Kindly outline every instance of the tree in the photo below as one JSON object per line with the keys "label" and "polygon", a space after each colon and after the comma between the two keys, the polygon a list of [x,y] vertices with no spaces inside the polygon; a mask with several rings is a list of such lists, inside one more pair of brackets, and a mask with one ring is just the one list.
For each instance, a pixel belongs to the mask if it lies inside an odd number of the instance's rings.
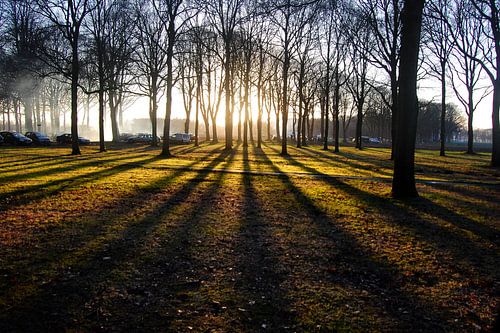
{"label": "tree", "polygon": [[399,75],[399,91],[396,142],[394,152],[394,173],[392,187],[392,195],[396,198],[400,198],[417,197],[418,195],[415,184],[414,163],[415,144],[418,112],[418,103],[416,89],[418,61],[423,9],[424,5],[424,0],[405,0],[404,7],[402,13],[402,28],[400,58]]}
{"label": "tree", "polygon": [[244,0],[200,0],[200,4],[204,9],[206,15],[212,26],[217,32],[221,39],[223,44],[223,57],[224,81],[225,103],[225,150],[232,150],[233,113],[231,100],[232,96],[232,89],[231,89],[233,77],[232,73],[233,59],[233,47],[235,31],[243,19],[240,13],[241,8],[244,4]]}
{"label": "tree", "polygon": [[[107,74],[105,70],[105,58],[108,56],[107,51],[107,46],[109,45],[107,25],[110,19],[110,12],[114,2],[104,1],[95,1],[95,9],[90,12],[90,18],[87,29],[89,30],[91,37],[91,45],[90,46],[92,59],[90,59],[88,67],[96,67],[95,70],[97,74],[98,111],[99,142],[100,148],[100,152],[106,151],[104,140],[105,94],[107,87]],[[94,78],[90,77],[91,85]]]}
{"label": "tree", "polygon": [[313,78],[311,77],[310,73],[313,69],[313,62],[311,53],[313,46],[313,33],[312,31],[313,27],[309,24],[307,24],[302,31],[299,39],[298,37],[299,50],[297,53],[298,70],[296,75],[296,85],[298,96],[298,122],[296,139],[298,148],[301,148],[306,136],[304,122],[304,114],[306,114],[307,100],[306,96],[309,95],[306,91],[308,86]]}
{"label": "tree", "polygon": [[[162,22],[165,28],[167,38],[166,59],[166,106],[163,135],[163,142],[161,156],[167,157],[171,157],[170,148],[170,124],[172,108],[172,91],[174,83],[173,72],[174,62],[173,64],[175,46],[180,31],[189,20],[190,18],[188,14],[191,9],[184,4],[184,0],[162,0],[158,4],[154,3],[157,14],[162,18]],[[186,16],[181,24],[177,25],[179,18],[183,16]]]}
{"label": "tree", "polygon": [[450,55],[453,49],[453,40],[450,36],[449,25],[444,21],[448,19],[450,12],[450,2],[445,0],[438,0],[429,3],[427,7],[426,14],[423,21],[423,30],[426,42],[424,44],[430,54],[426,61],[430,74],[438,79],[441,83],[441,103],[440,132],[440,156],[445,156],[446,128],[446,85],[447,69]]}
{"label": "tree", "polygon": [[5,18],[5,31],[4,42],[7,42],[9,46],[9,68],[5,69],[9,72],[10,79],[15,83],[10,87],[15,89],[24,107],[24,122],[26,131],[33,131],[35,127],[34,122],[40,125],[40,119],[34,119],[35,113],[35,102],[40,85],[40,75],[43,68],[38,60],[36,56],[37,49],[42,49],[43,41],[39,32],[40,24],[40,19],[33,10],[34,1],[30,0],[19,0],[17,1],[7,1],[3,7]]}
{"label": "tree", "polygon": [[481,44],[481,52],[483,56],[480,58],[473,58],[478,61],[492,82],[493,88],[492,132],[492,156],[491,165],[494,167],[500,167],[500,13],[500,9],[497,0],[470,0],[473,6],[478,19],[482,21],[481,29],[485,38]]}
{"label": "tree", "polygon": [[350,66],[353,74],[347,84],[347,89],[351,95],[357,111],[355,139],[356,147],[358,149],[362,149],[362,133],[364,109],[365,101],[371,90],[371,86],[368,77],[368,72],[369,66],[368,55],[372,47],[372,35],[370,30],[363,26],[363,21],[358,19],[353,22],[351,39],[354,41],[350,45],[351,50],[350,55]]}
{"label": "tree", "polygon": [[[472,155],[474,152],[473,145],[474,139],[473,120],[475,111],[478,105],[489,93],[489,89],[480,89],[478,86],[482,79],[482,67],[475,59],[479,59],[481,55],[480,51],[482,40],[481,27],[482,23],[473,16],[474,11],[472,5],[469,1],[463,0],[458,0],[455,4],[451,17],[445,22],[449,23],[451,30],[455,32],[454,37],[455,46],[451,55],[454,61],[450,62],[451,69],[449,75],[452,87],[458,100],[463,107],[467,116],[467,130],[468,134],[467,153]],[[477,94],[482,90],[482,94],[476,100]],[[465,88],[465,95],[461,88]]]}
{"label": "tree", "polygon": [[123,106],[125,95],[125,87],[129,85],[131,80],[130,71],[132,64],[132,55],[134,50],[130,33],[130,27],[133,15],[131,4],[124,0],[115,0],[109,11],[106,26],[107,41],[104,65],[107,81],[107,91],[113,141],[117,143],[120,139],[119,119]]}
{"label": "tree", "polygon": [[196,97],[196,57],[195,53],[190,50],[195,47],[191,39],[187,39],[181,43],[180,42],[181,50],[178,59],[178,69],[180,76],[180,89],[182,94],[183,102],[186,118],[185,120],[184,131],[187,135],[189,132],[189,127],[193,105],[193,101]]}
{"label": "tree", "polygon": [[334,37],[334,30],[337,23],[335,19],[335,2],[327,2],[322,12],[323,18],[326,22],[326,24],[320,34],[320,56],[324,64],[324,72],[321,76],[321,110],[322,108],[321,117],[321,133],[323,140],[323,150],[328,150],[329,122],[330,99],[331,85],[331,74],[336,51],[332,45]]}
{"label": "tree", "polygon": [[279,43],[281,50],[279,60],[281,64],[281,105],[282,127],[281,140],[282,146],[281,151],[281,155],[288,156],[287,145],[287,135],[289,100],[289,73],[292,57],[297,51],[301,34],[303,28],[313,20],[318,9],[316,5],[317,1],[301,1],[283,0],[265,3],[267,11],[270,15],[271,23],[275,25],[279,32],[276,43]]}
{"label": "tree", "polygon": [[60,34],[69,47],[70,62],[64,66],[60,66],[59,61],[58,50],[52,50],[52,56],[46,56],[50,54],[45,52],[42,54],[48,64],[71,81],[71,124],[72,146],[72,155],[81,155],[78,140],[78,94],[80,67],[79,51],[81,27],[85,18],[93,9],[89,0],[36,0],[37,7],[37,11],[50,22],[50,26],[54,27]]}
{"label": "tree", "polygon": [[[401,13],[402,0],[360,0],[360,14],[372,31],[374,38],[374,47],[369,53],[369,60],[375,67],[385,72],[389,78],[391,95],[390,101],[385,95],[381,90],[381,96],[386,104],[391,108],[392,118],[391,134],[393,150],[391,154],[391,160],[393,156],[396,138],[398,101],[398,67],[400,55]],[[381,87],[380,82],[374,82],[373,87],[375,89]]]}

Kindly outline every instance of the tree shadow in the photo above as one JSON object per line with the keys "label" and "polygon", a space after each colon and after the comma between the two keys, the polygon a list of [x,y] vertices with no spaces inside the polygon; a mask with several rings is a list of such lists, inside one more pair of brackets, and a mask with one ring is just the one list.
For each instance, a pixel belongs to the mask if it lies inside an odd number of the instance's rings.
{"label": "tree shadow", "polygon": [[[361,158],[357,155],[349,154],[353,156],[347,160],[343,160],[339,159],[339,155],[342,156],[345,154],[342,152],[329,154],[324,151],[320,151],[309,147],[303,147],[302,149],[292,148],[301,154],[309,157],[315,159],[321,160],[327,162],[334,163],[334,165],[329,165],[339,167],[346,166],[352,168],[356,170],[360,170],[365,171],[369,173],[370,177],[377,177],[377,175],[380,175],[388,177],[393,175],[380,169],[382,168],[387,168],[384,165],[376,163],[370,160],[363,160],[370,165],[365,165],[352,161]],[[265,146],[276,153],[280,152],[276,148],[268,145]],[[301,167],[295,163],[296,159],[287,159],[292,165]],[[366,177],[366,174],[362,175]]]}
{"label": "tree shadow", "polygon": [[[295,184],[288,175],[284,174],[278,177],[292,195],[297,203],[314,221],[314,227],[324,241],[324,249],[335,249],[335,253],[331,259],[320,258],[319,261],[330,260],[333,264],[335,273],[331,277],[331,281],[352,287],[358,290],[368,290],[374,297],[374,306],[388,313],[396,323],[395,330],[413,330],[442,331],[444,326],[439,325],[451,316],[446,309],[427,302],[421,297],[406,289],[404,284],[405,278],[400,270],[386,260],[376,256],[365,248],[359,245],[357,240],[350,234],[342,230],[335,221],[319,207]],[[324,180],[332,185],[340,187],[356,197],[361,196],[364,201],[367,195],[337,180],[329,178]],[[277,173],[281,170],[269,160],[270,164]],[[419,327],[410,326],[415,324],[419,322]],[[305,168],[308,172],[312,172],[312,170]],[[325,252],[323,256],[329,256]],[[410,320],[414,324],[409,324]]]}
{"label": "tree shadow", "polygon": [[245,172],[242,174],[243,194],[243,203],[240,211],[241,219],[237,238],[236,251],[237,271],[241,273],[235,284],[238,297],[243,299],[241,305],[245,310],[239,312],[239,321],[244,325],[245,331],[259,331],[263,330],[280,331],[287,327],[291,330],[295,325],[294,314],[291,310],[286,290],[281,287],[286,275],[285,270],[279,262],[277,250],[274,246],[274,238],[269,220],[266,219],[265,213],[252,181],[253,176],[249,161],[248,147],[243,147],[243,168]]}
{"label": "tree shadow", "polygon": [[[109,299],[100,299],[99,293],[124,283],[121,273],[142,260],[139,249],[147,244],[151,236],[159,226],[166,223],[165,219],[179,219],[179,217],[170,216],[176,207],[189,200],[192,193],[209,176],[208,172],[198,172],[166,198],[154,203],[154,209],[135,222],[133,216],[130,222],[124,215],[128,212],[123,212],[107,223],[107,227],[102,231],[97,239],[85,244],[86,249],[71,251],[54,260],[59,267],[55,270],[55,276],[49,277],[47,283],[42,283],[24,298],[18,299],[0,314],[0,328],[8,331],[13,330],[31,331],[50,328],[51,330],[86,329],[93,331],[111,329],[115,326],[107,326],[108,320],[105,311],[111,311]],[[173,256],[185,255],[183,251],[189,251],[184,246],[190,230],[197,225],[196,217],[204,211],[195,205],[191,209],[192,218],[183,219],[173,226],[174,231],[164,253]],[[143,327],[143,306],[134,306],[133,311],[128,311],[111,324],[121,327],[134,327],[138,329]],[[230,162],[232,158],[230,152],[224,152],[210,162],[205,168],[212,168],[226,159]],[[219,183],[215,181],[208,192],[203,197],[202,204],[209,206],[209,197],[219,189]],[[180,171],[158,181],[167,184],[180,175]],[[156,269],[164,278],[165,271]],[[177,276],[175,269],[167,273]],[[39,274],[43,276],[44,270],[41,266]],[[131,304],[120,304],[127,308]],[[131,289],[130,293],[138,292]]]}
{"label": "tree shadow", "polygon": [[[400,202],[404,205],[396,205],[394,200],[366,192],[338,179],[325,177],[320,179],[332,186],[341,188],[344,192],[378,210],[381,214],[392,215],[387,221],[406,229],[410,229],[417,238],[425,242],[432,242],[440,248],[446,248],[459,260],[467,260],[472,263],[478,263],[478,268],[482,267],[482,259],[498,257],[491,249],[447,229],[422,217],[420,214],[425,213],[431,214],[459,228],[473,233],[482,239],[486,239],[498,245],[500,233],[495,229],[460,215],[423,197],[410,201]],[[295,164],[300,164],[303,169],[309,172],[321,174],[318,170],[305,165],[295,160]],[[406,216],[405,220],[400,218]]]}
{"label": "tree shadow", "polygon": [[[111,162],[111,163],[142,157],[143,155],[138,154],[134,155],[116,156],[109,157],[107,156],[103,159],[95,160],[95,156],[89,156],[85,158],[60,160],[57,160],[47,164],[37,164],[33,166],[28,165],[23,168],[35,169],[35,171],[16,173],[12,175],[4,176],[0,176],[0,181],[6,182],[11,181],[19,181],[26,180],[42,176],[49,176],[53,174],[58,174],[70,171],[73,171],[87,167],[97,166],[101,166]],[[51,166],[55,166],[54,168],[44,169]],[[81,162],[84,160],[88,160],[88,162]],[[67,164],[71,164],[73,165],[65,166]]]}

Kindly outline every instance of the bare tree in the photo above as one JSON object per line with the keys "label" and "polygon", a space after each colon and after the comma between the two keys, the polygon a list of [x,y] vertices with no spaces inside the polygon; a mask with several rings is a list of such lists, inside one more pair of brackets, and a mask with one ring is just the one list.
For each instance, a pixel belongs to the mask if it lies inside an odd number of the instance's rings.
{"label": "bare tree", "polygon": [[370,64],[369,57],[373,51],[374,39],[373,33],[370,28],[365,26],[364,21],[358,16],[354,15],[350,25],[349,38],[351,42],[348,44],[350,51],[348,64],[351,75],[347,82],[346,87],[350,94],[357,111],[355,139],[356,148],[362,149],[362,136],[364,109],[366,100],[372,89],[373,84],[368,77],[369,65]]}
{"label": "bare tree", "polygon": [[109,108],[113,141],[117,143],[120,139],[119,118],[122,110],[125,96],[125,88],[131,84],[132,78],[129,74],[132,64],[132,55],[134,50],[130,33],[130,28],[133,14],[131,4],[123,0],[115,0],[115,3],[110,7],[106,27],[107,41],[104,65],[107,81],[107,100]]}
{"label": "bare tree", "polygon": [[453,40],[450,35],[450,26],[444,21],[448,19],[450,12],[450,2],[445,0],[438,0],[429,3],[426,9],[423,22],[424,45],[429,54],[425,59],[430,74],[438,79],[441,83],[441,103],[440,132],[440,156],[445,156],[446,128],[446,83],[448,63],[453,47]]}
{"label": "bare tree", "polygon": [[179,43],[181,49],[178,58],[178,71],[180,75],[180,89],[182,94],[184,109],[186,117],[184,127],[184,132],[188,135],[190,124],[191,114],[193,107],[193,101],[196,97],[196,54],[190,51],[195,45],[192,44],[193,40],[187,39]]}
{"label": "bare tree", "polygon": [[[392,125],[391,130],[393,150],[395,146],[397,114],[398,106],[398,68],[400,52],[401,16],[401,12],[402,0],[360,0],[360,13],[371,30],[374,36],[374,47],[369,53],[369,60],[375,67],[385,72],[389,78],[391,95],[390,101],[381,90],[381,96],[386,104],[391,108],[392,114]],[[381,86],[380,82],[374,82],[373,87],[375,89]],[[392,150],[391,158],[394,156]]]}
{"label": "bare tree", "polygon": [[163,13],[156,11],[152,0],[147,1],[137,1],[134,6],[136,44],[134,54],[136,78],[136,82],[140,90],[149,98],[149,116],[151,121],[152,137],[152,146],[157,146],[157,131],[158,107],[159,101],[162,96],[162,89],[165,83],[166,57],[167,40],[166,36],[165,26],[161,17]]}
{"label": "bare tree", "polygon": [[233,58],[233,46],[235,31],[243,19],[240,12],[245,0],[200,0],[200,4],[204,9],[205,13],[213,28],[216,30],[222,41],[224,52],[223,56],[224,80],[225,104],[225,150],[232,150],[233,111],[231,102],[232,92],[231,88],[233,77],[232,72]]}
{"label": "bare tree", "polygon": [[[482,67],[475,59],[481,58],[480,49],[482,40],[481,29],[481,22],[473,16],[474,11],[471,2],[464,0],[458,0],[455,4],[451,17],[446,21],[454,32],[456,46],[451,55],[453,60],[450,64],[451,68],[449,75],[456,97],[464,108],[467,118],[467,127],[468,135],[467,154],[473,154],[474,150],[473,146],[474,138],[473,120],[475,111],[479,103],[490,93],[490,89],[482,89],[478,86],[482,79]],[[463,93],[462,88],[465,88],[466,94]]]}
{"label": "bare tree", "polygon": [[281,155],[288,155],[287,146],[289,99],[289,73],[292,56],[298,51],[298,42],[301,36],[302,29],[315,18],[318,11],[317,2],[313,0],[307,1],[301,1],[283,0],[281,1],[275,1],[267,3],[266,9],[270,15],[271,22],[276,26],[279,31],[277,36],[281,54],[279,58],[281,65],[281,105],[282,127],[281,143],[282,141]]}
{"label": "bare tree", "polygon": [[89,13],[93,9],[89,0],[36,0],[37,7],[37,11],[47,19],[50,23],[61,35],[68,44],[70,50],[69,53],[71,61],[67,66],[62,68],[58,63],[57,57],[45,58],[52,66],[71,81],[71,123],[72,145],[72,155],[77,155],[81,154],[78,141],[78,94],[80,67],[79,50],[81,28],[84,20]]}
{"label": "bare tree", "polygon": [[490,79],[493,86],[493,99],[492,122],[492,156],[491,165],[495,167],[500,166],[500,74],[500,10],[497,0],[470,0],[478,17],[483,23],[481,27],[482,32],[485,37],[480,45],[482,58],[472,58],[479,62],[483,69]]}

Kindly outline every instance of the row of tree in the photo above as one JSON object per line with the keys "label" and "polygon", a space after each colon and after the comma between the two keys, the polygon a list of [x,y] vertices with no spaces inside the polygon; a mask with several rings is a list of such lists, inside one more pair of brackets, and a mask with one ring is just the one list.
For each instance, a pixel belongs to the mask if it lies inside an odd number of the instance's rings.
{"label": "row of tree", "polygon": [[[79,100],[97,96],[100,148],[104,151],[104,116],[108,108],[114,141],[119,137],[119,117],[127,96],[142,95],[149,97],[152,130],[155,138],[160,100],[165,100],[165,116],[162,155],[170,156],[169,139],[174,85],[181,91],[188,125],[194,111],[196,139],[200,120],[205,123],[206,137],[217,141],[216,117],[221,110],[225,113],[225,148],[231,149],[233,142],[233,124],[235,115],[239,118],[239,137],[246,146],[253,122],[251,108],[257,108],[257,146],[261,145],[263,133],[263,117],[267,118],[269,137],[270,117],[274,114],[282,154],[287,154],[290,112],[296,115],[294,126],[298,146],[305,144],[308,134],[307,124],[315,121],[314,112],[318,109],[324,149],[328,149],[332,121],[334,133],[334,151],[339,151],[342,108],[346,105],[356,110],[356,143],[361,148],[363,122],[375,93],[389,113],[394,154],[398,131],[415,138],[416,124],[408,129],[410,122],[398,124],[404,117],[399,116],[404,107],[402,77],[409,74],[403,66],[403,38],[405,14],[404,6],[423,6],[423,1],[383,0],[281,0],[277,1],[257,0],[2,0],[2,37],[2,104],[14,110],[23,106],[27,128],[45,116],[45,108],[49,109],[52,124],[58,124],[60,96],[70,91],[72,136],[77,137]],[[446,87],[452,86],[468,116],[469,150],[472,154],[472,121],[477,104],[489,90],[493,90],[493,144],[492,165],[500,165],[499,107],[500,103],[498,0],[437,0],[426,4],[422,21],[422,39],[418,24],[417,45],[422,44],[415,71],[422,77],[435,76],[441,83],[440,139],[443,156],[446,133]],[[490,89],[480,89],[482,74],[491,80]],[[78,140],[73,140],[73,154],[79,154]]]}

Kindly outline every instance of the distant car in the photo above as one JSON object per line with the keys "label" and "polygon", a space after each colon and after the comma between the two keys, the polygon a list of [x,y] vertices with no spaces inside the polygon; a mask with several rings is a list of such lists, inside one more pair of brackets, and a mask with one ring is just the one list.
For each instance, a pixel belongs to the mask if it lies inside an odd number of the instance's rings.
{"label": "distant car", "polygon": [[42,133],[38,132],[27,132],[26,131],[25,136],[29,138],[33,141],[33,144],[43,146],[48,146],[52,143],[51,142],[48,136]]}
{"label": "distant car", "polygon": [[192,137],[194,137],[190,134],[182,133],[176,133],[170,136],[170,142],[177,143],[189,143],[192,141]]}
{"label": "distant car", "polygon": [[[132,143],[152,143],[153,139],[153,135],[152,134],[140,133],[136,135],[134,135],[132,136],[127,139],[127,142]],[[157,138],[157,142],[160,142],[160,138],[158,136]]]}
{"label": "distant car", "polygon": [[129,138],[133,137],[134,135],[130,133],[121,133],[119,137],[119,140],[125,142],[127,142]]}
{"label": "distant car", "polygon": [[369,138],[369,142],[372,143],[381,143],[382,141],[378,138]]}
{"label": "distant car", "polygon": [[32,144],[32,140],[29,138],[20,133],[12,131],[11,132],[7,131],[2,131],[4,132],[0,132],[0,134],[3,138],[4,143],[8,144],[28,146]]}
{"label": "distant car", "polygon": [[[72,142],[72,135],[69,133],[65,133],[56,137],[56,142],[59,144],[71,144]],[[90,140],[86,138],[82,137],[78,137],[78,140],[79,144],[83,145],[90,144]]]}
{"label": "distant car", "polygon": [[4,141],[3,136],[0,135],[0,144],[3,144]]}

